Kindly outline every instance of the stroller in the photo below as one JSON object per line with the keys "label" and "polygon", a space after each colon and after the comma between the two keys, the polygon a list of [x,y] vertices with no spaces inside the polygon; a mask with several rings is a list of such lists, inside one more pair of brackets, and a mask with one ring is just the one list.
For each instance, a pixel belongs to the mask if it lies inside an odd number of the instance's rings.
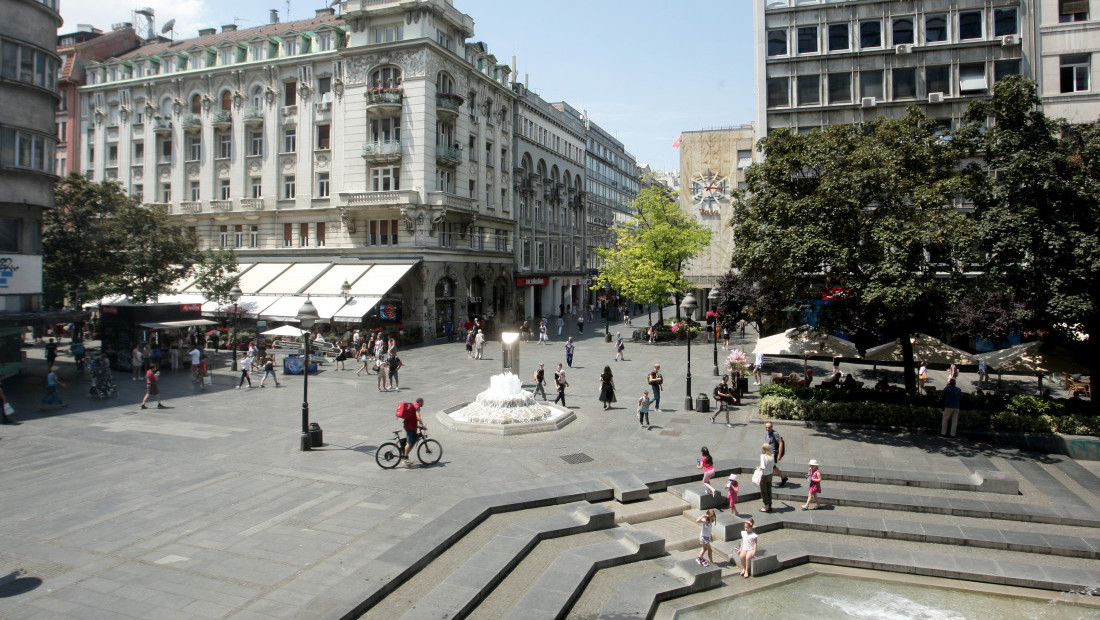
{"label": "stroller", "polygon": [[104,355],[93,357],[89,365],[92,383],[89,394],[101,400],[110,397],[117,396],[118,391],[109,366],[107,357],[104,353]]}

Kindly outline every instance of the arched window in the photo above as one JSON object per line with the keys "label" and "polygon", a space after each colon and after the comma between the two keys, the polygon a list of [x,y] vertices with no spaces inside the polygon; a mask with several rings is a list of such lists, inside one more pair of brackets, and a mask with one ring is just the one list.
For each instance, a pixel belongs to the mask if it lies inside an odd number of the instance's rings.
{"label": "arched window", "polygon": [[250,99],[252,108],[256,110],[261,110],[263,107],[263,87],[258,85],[252,88]]}
{"label": "arched window", "polygon": [[370,80],[371,87],[392,88],[398,88],[401,84],[401,71],[398,67],[386,66],[375,70],[371,73]]}
{"label": "arched window", "polygon": [[202,107],[202,97],[198,94],[194,94],[191,99],[191,103],[190,108],[191,113],[196,114],[201,113]]}
{"label": "arched window", "polygon": [[442,71],[437,74],[437,93],[445,93],[454,94],[454,80],[448,75]]}
{"label": "arched window", "polygon": [[231,110],[232,106],[232,93],[228,90],[224,90],[221,95],[221,110],[227,111]]}

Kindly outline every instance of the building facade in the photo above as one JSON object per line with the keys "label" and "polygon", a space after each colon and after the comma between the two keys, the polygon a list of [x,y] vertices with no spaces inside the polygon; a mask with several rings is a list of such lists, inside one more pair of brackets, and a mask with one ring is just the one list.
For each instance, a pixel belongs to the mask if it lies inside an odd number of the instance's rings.
{"label": "building facade", "polygon": [[573,307],[588,303],[585,234],[587,223],[585,200],[586,135],[583,123],[549,104],[523,84],[515,83],[513,89],[517,95],[514,114],[516,139],[514,151],[517,185],[515,266],[519,311],[522,316],[533,319],[568,311]]}
{"label": "building facade", "polygon": [[53,111],[58,105],[57,87],[58,57],[55,52],[57,28],[63,23],[55,0],[0,0],[0,72],[0,186],[4,190],[0,198],[0,377],[22,369],[22,335],[26,325],[49,322],[50,318],[42,310],[42,247],[41,232],[44,209],[52,208],[54,201],[56,135]]}
{"label": "building facade", "polygon": [[1036,0],[1035,5],[1037,14],[1034,35],[1039,42],[1039,52],[1035,66],[1035,79],[1038,83],[1045,113],[1050,116],[1065,118],[1074,123],[1095,122],[1100,118],[1100,97],[1096,86],[1091,78],[1092,62],[1100,51],[1100,0]]}
{"label": "building facade", "polygon": [[[475,315],[506,323],[515,322],[513,176],[513,93],[507,66],[499,64],[483,43],[467,42],[474,35],[474,21],[445,0],[412,3],[350,0],[311,19],[238,30],[233,26],[202,30],[197,38],[152,44],[87,67],[88,85],[81,89],[81,154],[84,168],[91,178],[115,180],[193,231],[206,248],[233,248],[242,266],[242,309],[249,316],[274,320],[291,318],[308,294],[327,321],[396,323],[414,340],[447,336],[455,323]],[[200,293],[182,283],[175,299],[183,301]]]}

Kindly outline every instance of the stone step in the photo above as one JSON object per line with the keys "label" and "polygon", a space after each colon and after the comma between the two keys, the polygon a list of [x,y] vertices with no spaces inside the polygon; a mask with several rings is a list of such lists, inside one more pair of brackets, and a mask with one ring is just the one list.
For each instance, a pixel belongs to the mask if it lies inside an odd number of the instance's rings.
{"label": "stone step", "polygon": [[662,492],[651,494],[647,499],[624,504],[610,501],[609,506],[615,513],[615,520],[617,524],[628,523],[637,524],[668,517],[680,515],[690,508],[689,504],[676,495],[669,493]]}
{"label": "stone step", "polygon": [[718,587],[722,584],[722,568],[714,564],[704,567],[695,561],[694,556],[685,559],[680,553],[677,560],[669,568],[640,575],[625,576],[618,581],[599,612],[598,617],[610,619],[637,618],[651,618],[660,601]]}
{"label": "stone step", "polygon": [[699,547],[698,539],[701,527],[693,519],[686,515],[678,515],[654,520],[635,525],[632,527],[645,529],[662,538],[664,542],[666,551],[680,551]]}

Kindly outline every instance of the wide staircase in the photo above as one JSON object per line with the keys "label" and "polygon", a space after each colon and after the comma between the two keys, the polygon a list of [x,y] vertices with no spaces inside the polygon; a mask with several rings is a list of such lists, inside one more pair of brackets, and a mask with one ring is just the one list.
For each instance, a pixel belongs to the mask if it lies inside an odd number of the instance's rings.
{"label": "wide staircase", "polygon": [[[322,618],[650,618],[662,601],[713,588],[726,587],[734,594],[751,587],[752,579],[741,579],[735,560],[744,520],[753,517],[760,540],[752,571],[756,577],[808,562],[1060,591],[1086,591],[1100,583],[1100,479],[1072,461],[1042,467],[1028,460],[1005,471],[980,470],[964,476],[833,467],[826,475],[820,509],[804,511],[805,482],[774,489],[773,513],[760,513],[759,492],[748,482],[754,463],[741,463],[714,476],[720,486],[729,472],[741,472],[742,491],[735,515],[730,512],[725,498],[706,495],[695,470],[651,466],[645,471],[612,471],[590,481],[465,500],[386,553],[358,578],[363,588],[351,593],[347,581],[329,598],[334,604]],[[719,510],[714,530],[714,563],[705,567],[695,561],[700,546],[698,517],[708,508]]]}

